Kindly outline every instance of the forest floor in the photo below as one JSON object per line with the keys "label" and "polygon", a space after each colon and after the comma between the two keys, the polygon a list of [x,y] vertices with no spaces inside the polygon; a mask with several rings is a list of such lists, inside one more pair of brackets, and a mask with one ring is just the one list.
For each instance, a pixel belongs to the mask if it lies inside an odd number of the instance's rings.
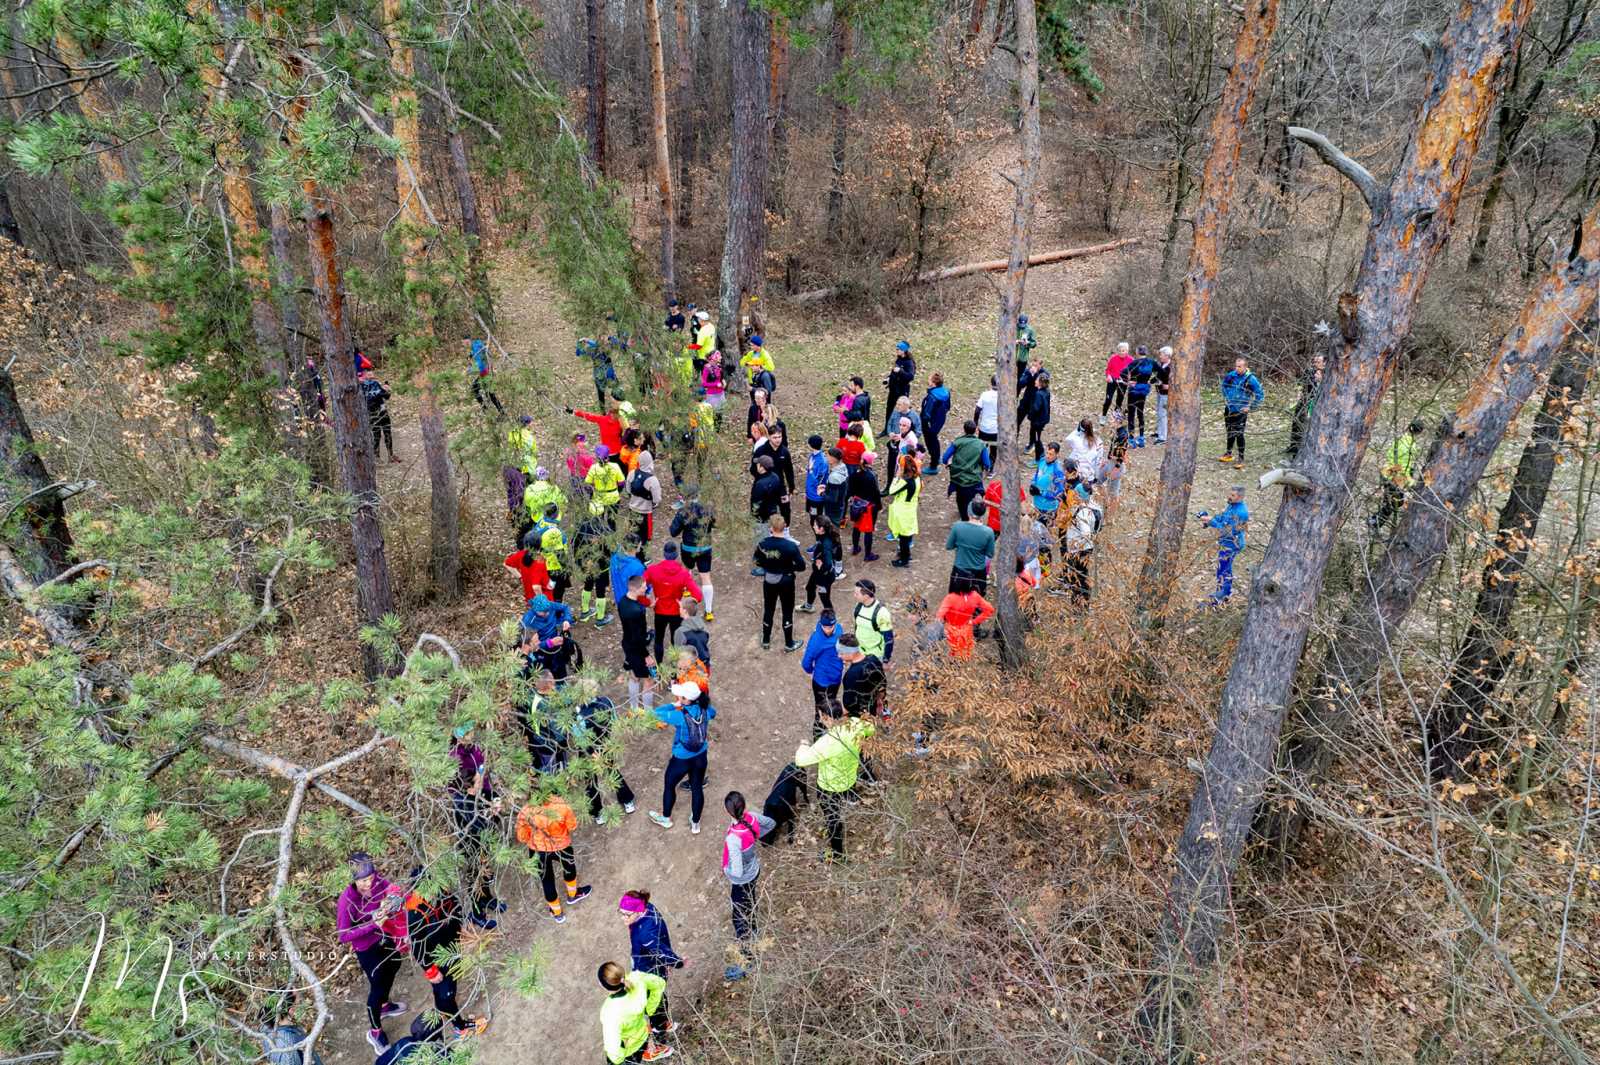
{"label": "forest floor", "polygon": [[[509,874],[499,884],[511,907],[497,934],[505,949],[532,952],[541,964],[541,991],[529,999],[506,987],[494,987],[467,1008],[494,1017],[481,1058],[492,1065],[538,1058],[561,1063],[598,1060],[600,1050],[594,970],[605,959],[627,960],[627,934],[614,902],[629,887],[650,890],[690,966],[672,977],[672,997],[684,1019],[721,976],[731,938],[726,887],[720,873],[721,795],[736,787],[758,802],[799,743],[808,739],[812,710],[809,683],[795,654],[761,649],[759,583],[748,576],[749,531],[741,513],[748,485],[737,437],[744,397],[730,398],[724,457],[707,491],[722,516],[715,563],[716,619],[711,625],[716,707],[703,834],[691,836],[683,795],[670,832],[653,826],[645,812],[657,807],[670,737],[663,732],[634,743],[623,772],[639,796],[639,810],[612,828],[586,824],[575,834],[581,882],[594,885],[595,895],[559,926],[547,920],[537,884]],[[801,474],[806,436],[834,428],[830,402],[851,373],[861,373],[875,392],[900,337],[911,339],[919,365],[918,400],[929,370],[942,370],[955,398],[952,421],[958,426],[992,371],[995,309],[991,287],[982,281],[951,289],[943,314],[926,320],[880,320],[861,327],[820,315],[769,310],[769,346],[778,366],[778,407],[787,421]],[[1027,308],[1054,379],[1055,417],[1050,438],[1064,436],[1079,416],[1099,413],[1104,353],[1121,335],[1094,319],[1089,303],[1107,259],[1089,259],[1030,271]],[[495,271],[501,334],[515,361],[541,358],[559,390],[547,412],[535,412],[542,453],[551,465],[578,422],[561,422],[560,404],[585,405],[594,399],[586,371],[571,358],[572,325],[561,321],[552,286],[526,261],[508,255]],[[894,544],[876,544],[881,561],[847,560],[847,578],[836,585],[836,605],[847,617],[853,580],[870,575],[901,626],[909,595],[941,596],[950,565],[943,540],[955,513],[940,476],[924,499],[912,568],[890,568]],[[1278,458],[1286,436],[1287,399],[1279,395],[1253,426],[1251,463],[1245,474],[1213,461],[1221,446],[1220,418],[1206,418],[1194,500],[1196,508],[1218,507],[1230,483],[1253,479]],[[1141,551],[1162,448],[1134,451],[1121,510],[1107,525],[1104,553]],[[519,610],[515,578],[503,572],[479,581],[437,626],[461,625],[482,633]],[[473,485],[467,552],[481,555],[476,572],[495,571],[506,547],[500,486]],[[379,466],[386,496],[427,497],[418,434],[402,400],[394,417],[401,464]],[[366,1061],[360,991],[347,984],[324,1047],[330,1064]],[[585,623],[579,636],[588,659],[621,668],[617,629],[596,632]],[[1276,505],[1275,494],[1251,495],[1256,543],[1264,542]],[[426,984],[408,970],[397,991],[416,1010],[429,1004]],[[815,864],[818,848],[811,837],[780,860]],[[797,613],[796,639],[805,641],[817,617]],[[1188,546],[1199,556],[1212,550],[1210,536],[1196,532]],[[1211,588],[1202,562],[1190,590],[1197,598]],[[1254,544],[1240,569],[1241,593],[1248,592],[1248,563],[1260,553]],[[1129,337],[1156,347],[1164,337]]]}

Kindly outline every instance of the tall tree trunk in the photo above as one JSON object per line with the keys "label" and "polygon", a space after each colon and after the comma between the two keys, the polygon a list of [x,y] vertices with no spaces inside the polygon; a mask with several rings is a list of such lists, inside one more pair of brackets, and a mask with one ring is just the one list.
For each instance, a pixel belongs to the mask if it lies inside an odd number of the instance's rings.
{"label": "tall tree trunk", "polygon": [[[1297,794],[1313,787],[1330,767],[1356,701],[1363,697],[1388,653],[1395,635],[1447,547],[1449,536],[1510,425],[1566,343],[1574,324],[1592,312],[1600,279],[1600,205],[1592,206],[1566,261],[1556,265],[1526,301],[1514,326],[1503,338],[1492,360],[1477,375],[1432,450],[1380,561],[1342,616],[1314,681],[1304,687],[1294,723],[1278,761],[1288,787]],[[1294,848],[1308,816],[1302,804],[1287,799],[1267,804],[1255,828],[1280,859]],[[1314,415],[1306,443],[1317,430]]]}
{"label": "tall tree trunk", "polygon": [[590,148],[591,161],[599,172],[606,173],[606,135],[607,131],[605,34],[606,0],[584,0],[587,30],[586,77],[587,95],[586,130]]}
{"label": "tall tree trunk", "polygon": [[[459,116],[452,101],[447,109],[450,122],[447,141],[450,174],[460,211],[462,232],[467,242],[469,272],[475,310],[492,329],[495,323],[494,303],[483,252],[484,235],[477,194],[471,172],[469,149],[460,125]],[[451,100],[446,89],[445,98]]]}
{"label": "tall tree trunk", "polygon": [[0,518],[6,523],[0,529],[0,542],[10,547],[18,564],[36,586],[57,576],[69,568],[74,542],[66,521],[62,492],[55,485],[40,455],[29,422],[17,396],[13,379],[8,369],[0,368]]}
{"label": "tall tree trunk", "polygon": [[298,428],[302,441],[304,458],[309,468],[312,482],[320,486],[330,486],[333,479],[327,440],[326,423],[321,406],[322,395],[311,365],[300,353],[303,349],[304,327],[299,304],[300,283],[292,253],[291,219],[287,207],[279,202],[269,205],[270,244],[273,276],[272,285],[277,298],[278,313],[286,340],[287,355],[293,368],[293,378],[298,400]]}
{"label": "tall tree trunk", "polygon": [[986,16],[987,0],[973,0],[968,26],[967,36],[969,40],[977,38],[982,30]]}
{"label": "tall tree trunk", "polygon": [[770,29],[772,40],[769,63],[769,93],[772,135],[768,203],[772,211],[781,217],[786,213],[784,184],[787,164],[787,124],[786,120],[790,41],[787,18],[776,11],[770,17]]}
{"label": "tall tree trunk", "polygon": [[395,159],[397,188],[400,199],[399,217],[412,329],[422,342],[411,381],[418,394],[419,419],[425,460],[429,472],[431,507],[430,538],[430,568],[435,593],[446,602],[453,601],[462,593],[459,536],[459,513],[442,409],[433,385],[431,364],[437,355],[438,339],[432,300],[428,292],[427,245],[432,226],[423,207],[420,183],[423,154],[420,133],[420,109],[414,85],[415,64],[410,27],[403,14],[403,0],[384,0],[385,31],[389,38],[390,68],[395,82],[391,97],[394,135],[400,150]]}
{"label": "tall tree trunk", "polygon": [[679,171],[676,225],[688,229],[692,224],[693,190],[693,140],[697,124],[694,119],[693,76],[693,58],[690,42],[690,0],[675,0],[676,71],[674,93],[674,112],[676,116],[676,155]]}
{"label": "tall tree trunk", "polygon": [[842,83],[847,71],[852,46],[851,27],[846,15],[835,5],[833,16],[836,54],[831,147],[831,174],[826,206],[826,221],[825,236],[828,243],[838,243],[842,219],[845,179],[845,161],[849,116],[849,100]]}
{"label": "tall tree trunk", "polygon": [[1234,60],[1210,129],[1211,146],[1204,170],[1188,271],[1184,279],[1168,398],[1168,435],[1160,472],[1160,489],[1151,525],[1137,592],[1138,613],[1146,626],[1157,621],[1166,610],[1177,575],[1177,565],[1194,477],[1200,427],[1199,394],[1210,330],[1213,297],[1236,184],[1243,137],[1267,59],[1278,16],[1279,0],[1252,0],[1236,38]]}
{"label": "tall tree trunk", "polygon": [[1190,190],[1191,183],[1184,144],[1177,155],[1171,208],[1164,235],[1160,275],[1163,289],[1169,281],[1175,256],[1176,243],[1183,218],[1183,208]]}
{"label": "tall tree trunk", "polygon": [[0,237],[8,240],[20,248],[24,246],[21,231],[13,211],[8,190],[3,177],[0,177]]}
{"label": "tall tree trunk", "polygon": [[1338,334],[1300,460],[1311,487],[1285,491],[1270,544],[1251,583],[1249,607],[1223,692],[1214,739],[1199,777],[1177,853],[1156,973],[1147,991],[1140,1019],[1159,1047],[1181,1045],[1180,1021],[1192,996],[1194,969],[1211,965],[1227,910],[1231,882],[1273,765],[1275,748],[1318,594],[1349,496],[1427,277],[1453,226],[1462,191],[1493,106],[1499,73],[1527,20],[1532,0],[1464,0],[1432,55],[1430,85],[1397,170],[1385,190],[1360,166],[1309,130],[1296,132],[1361,187],[1373,214],[1355,290],[1340,297]]}
{"label": "tall tree trunk", "polygon": [[660,258],[663,293],[669,299],[676,298],[675,261],[675,219],[667,115],[667,99],[659,4],[660,0],[644,0],[651,75],[652,118],[656,183],[660,202],[661,249]]}
{"label": "tall tree trunk", "polygon": [[1018,91],[1022,109],[1020,124],[1021,161],[1010,235],[1010,252],[1005,284],[1000,293],[995,362],[996,387],[999,393],[999,434],[997,459],[1001,489],[1001,526],[996,548],[995,579],[997,619],[1003,666],[1019,670],[1026,659],[1025,633],[1013,575],[1017,556],[1020,516],[1020,473],[1017,450],[1017,375],[1015,366],[1017,321],[1023,307],[1041,154],[1038,35],[1034,0],[1016,0],[1016,42],[1019,70]]}
{"label": "tall tree trunk", "polygon": [[[1427,719],[1424,730],[1424,746],[1431,779],[1462,774],[1468,755],[1483,747],[1492,734],[1486,726],[1489,708],[1513,657],[1511,615],[1554,472],[1562,429],[1574,405],[1582,400],[1595,360],[1593,343],[1580,337],[1553,370],[1529,441],[1522,453],[1509,494],[1499,514],[1494,545],[1488,556],[1471,623],[1461,642],[1443,699]],[[1591,316],[1588,324],[1592,330],[1597,321]]]}
{"label": "tall tree trunk", "polygon": [[[732,352],[735,359],[742,354],[744,339],[739,336],[740,308],[763,295],[766,236],[765,212],[770,133],[768,91],[769,27],[759,0],[736,0],[732,11],[731,62],[733,97],[731,166],[729,172],[727,223],[721,272],[718,332],[724,351]],[[744,375],[736,372],[728,376],[730,390],[739,391]]]}

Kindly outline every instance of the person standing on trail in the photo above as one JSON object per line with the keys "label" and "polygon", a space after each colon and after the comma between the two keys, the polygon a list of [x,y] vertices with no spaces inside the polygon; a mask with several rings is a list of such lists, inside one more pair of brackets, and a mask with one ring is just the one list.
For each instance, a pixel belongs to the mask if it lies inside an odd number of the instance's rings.
{"label": "person standing on trail", "polygon": [[[775,375],[775,364],[763,345],[764,338],[757,333],[749,338],[749,347],[739,362],[740,369],[744,372],[748,386],[753,390],[762,386],[758,380],[762,374]],[[767,389],[770,395],[771,389]]]}
{"label": "person standing on trail", "polygon": [[1060,458],[1060,445],[1052,441],[1046,448],[1043,456],[1037,461],[1033,477],[1027,489],[1039,521],[1047,527],[1051,526],[1056,520],[1061,500],[1067,489],[1067,474]]}
{"label": "person standing on trail", "polygon": [[653,513],[663,499],[663,487],[655,472],[654,458],[649,450],[641,450],[638,454],[635,468],[627,483],[626,506],[635,516],[635,533],[642,544],[649,543],[653,533]]}
{"label": "person standing on trail", "polygon": [[996,378],[991,376],[988,389],[981,393],[975,406],[973,417],[980,440],[987,444],[996,444],[998,440],[998,419],[999,395]]}
{"label": "person standing on trail", "polygon": [[581,583],[579,620],[592,620],[598,629],[610,623],[606,607],[611,600],[607,543],[612,533],[611,527],[602,516],[588,514],[575,531],[571,547],[572,562]]}
{"label": "person standing on trail", "polygon": [[1029,434],[1027,446],[1032,449],[1035,463],[1040,460],[1044,451],[1044,432],[1052,417],[1050,388],[1051,378],[1049,374],[1041,369],[1034,380],[1034,386],[1027,405],[1026,418]]}
{"label": "person standing on trail", "polygon": [[848,513],[852,531],[852,555],[862,554],[864,563],[876,561],[879,556],[873,552],[872,540],[876,521],[883,502],[881,490],[872,468],[875,458],[870,452],[864,452],[861,462],[849,468],[847,487],[849,498]]}
{"label": "person standing on trail", "polygon": [[1122,377],[1123,372],[1133,360],[1128,342],[1119,342],[1107,360],[1104,371],[1105,383],[1105,392],[1100,424],[1104,423],[1111,410],[1121,408],[1125,405],[1126,395],[1126,384]]}
{"label": "person standing on trail", "polygon": [[621,623],[621,637],[624,667],[629,694],[629,709],[641,710],[648,706],[654,695],[654,681],[657,661],[651,654],[650,629],[648,622],[648,600],[645,595],[646,582],[642,571],[627,577],[626,594],[618,603],[618,617]]}
{"label": "person standing on trail", "polygon": [[[618,905],[619,914],[628,926],[633,970],[667,980],[670,970],[684,968],[688,963],[673,949],[668,927],[664,919],[650,901],[650,891],[630,890],[621,895]],[[650,1035],[655,1036],[670,1036],[678,1030],[679,1024],[671,1020],[667,992],[663,989],[659,1004],[649,1017]]]}
{"label": "person standing on trail", "polygon": [[[404,904],[412,956],[430,986],[435,1012],[452,1025],[457,1038],[481,1034],[488,1028],[488,1018],[463,1015],[457,999],[457,981],[452,970],[453,960],[458,953],[461,922],[458,903],[453,895],[446,893],[431,901],[413,889],[407,896]],[[419,866],[412,874],[413,881],[420,879],[422,871]]]}
{"label": "person standing on trail", "polygon": [[831,520],[824,516],[814,515],[811,519],[811,527],[815,540],[809,552],[811,559],[804,603],[798,609],[803,612],[810,612],[815,609],[814,602],[820,596],[824,611],[833,611],[831,592],[841,560],[842,542],[838,529]]}
{"label": "person standing on trail", "polygon": [[488,386],[487,379],[491,371],[487,340],[468,336],[462,339],[474,368],[474,377],[471,390],[474,399],[486,412],[490,402],[500,415],[504,416],[505,412],[501,402]]}
{"label": "person standing on trail", "polygon": [[1325,365],[1325,356],[1319,353],[1314,355],[1300,379],[1301,391],[1292,412],[1289,436],[1286,452],[1291,462],[1296,459],[1303,443],[1305,431],[1315,407],[1316,398],[1320,387]]}
{"label": "person standing on trail", "polygon": [[1155,380],[1157,393],[1156,410],[1156,444],[1160,445],[1166,442],[1168,426],[1168,406],[1171,380],[1173,349],[1169,346],[1163,346],[1157,353]]}
{"label": "person standing on trail", "polygon": [[410,948],[404,909],[405,892],[378,874],[372,858],[364,852],[354,852],[348,858],[351,881],[339,898],[337,908],[338,939],[352,950],[369,984],[366,1005],[369,1028],[367,1039],[375,1053],[381,1053],[388,1043],[382,1019],[406,1013],[406,1003],[389,998],[403,956]]}
{"label": "person standing on trail", "polygon": [[711,362],[713,352],[721,353],[718,344],[717,326],[705,310],[696,310],[693,315],[692,325],[694,337],[692,343],[688,345],[694,359]]}
{"label": "person standing on trail", "polygon": [[577,905],[593,892],[589,885],[579,885],[571,834],[578,825],[576,814],[558,792],[548,789],[530,798],[517,817],[515,837],[537,857],[544,896],[552,919],[557,923],[565,923],[564,899],[558,894],[555,876],[556,868],[560,866],[565,889],[565,905]]}
{"label": "person standing on trail", "polygon": [[[596,425],[600,436],[600,442],[607,450],[607,454],[615,462],[620,462],[624,424],[616,408],[604,413],[596,413],[565,407],[566,413]],[[602,411],[604,408],[604,399],[602,399]]]}
{"label": "person standing on trail", "polygon": [[612,386],[617,380],[615,369],[609,354],[595,338],[585,337],[577,341],[575,353],[577,357],[591,362],[592,378],[597,395],[597,404],[603,409]]}
{"label": "person standing on trail", "polygon": [[716,526],[716,516],[712,507],[702,502],[699,485],[691,482],[684,485],[681,495],[684,504],[674,516],[669,526],[669,535],[680,538],[680,551],[684,565],[691,573],[696,574],[704,607],[704,620],[714,621],[712,572],[713,552],[712,536]]}
{"label": "person standing on trail", "polygon": [[898,471],[891,482],[887,496],[887,513],[889,533],[896,541],[899,556],[890,564],[899,568],[910,567],[913,542],[919,530],[918,513],[921,491],[918,462],[914,454],[899,455]]}
{"label": "person standing on trail", "polygon": [[657,720],[674,728],[674,739],[670,758],[664,773],[662,810],[649,812],[651,821],[665,830],[673,827],[672,815],[679,783],[687,777],[691,797],[691,834],[699,834],[704,802],[704,783],[708,766],[709,726],[717,711],[696,683],[684,681],[673,684],[671,688],[673,703],[655,707],[653,713]]}
{"label": "person standing on trail", "polygon": [[778,512],[782,514],[786,523],[791,521],[791,499],[796,487],[796,477],[792,457],[786,442],[785,429],[780,425],[771,428],[766,437],[755,444],[752,451],[751,474],[757,477],[761,458],[771,459],[772,471],[778,476],[782,489],[778,502]]}
{"label": "person standing on trail", "polygon": [[1091,597],[1090,562],[1095,546],[1094,539],[1102,527],[1104,519],[1103,510],[1095,498],[1092,486],[1081,482],[1075,487],[1073,502],[1075,507],[1061,535],[1059,546],[1063,560],[1063,582],[1066,590],[1076,604],[1080,606],[1087,605]]}
{"label": "person standing on trail", "polygon": [[802,744],[797,748],[793,761],[798,768],[817,766],[817,787],[828,833],[829,850],[827,861],[842,861],[845,857],[845,830],[843,814],[846,797],[854,789],[862,767],[861,743],[873,734],[875,726],[870,719],[863,717],[823,717],[823,734],[810,744]]}
{"label": "person standing on trail", "polygon": [[843,710],[838,689],[844,673],[844,665],[838,653],[839,628],[836,616],[830,608],[820,615],[818,624],[809,638],[801,660],[802,670],[810,676],[815,711],[814,718],[813,739],[821,735],[821,718],[842,716]]}
{"label": "person standing on trail", "polygon": [[1375,531],[1380,530],[1397,516],[1415,479],[1417,458],[1417,437],[1425,431],[1425,424],[1419,419],[1413,419],[1405,431],[1394,440],[1386,451],[1380,473],[1382,500],[1379,510],[1368,521],[1369,528]]}
{"label": "person standing on trail", "polygon": [[362,370],[358,375],[358,387],[367,407],[371,429],[374,460],[380,455],[380,438],[387,448],[391,463],[400,463],[393,449],[393,426],[388,404],[392,391],[369,370]]}
{"label": "person standing on trail", "polygon": [[1123,371],[1123,378],[1127,385],[1127,429],[1130,435],[1130,443],[1133,448],[1145,447],[1146,421],[1146,402],[1158,373],[1157,362],[1150,357],[1145,345],[1139,345],[1136,357]]}
{"label": "person standing on trail", "polygon": [[753,560],[763,579],[763,614],[762,649],[770,649],[774,616],[780,604],[785,651],[792,652],[800,647],[793,634],[793,617],[797,575],[808,568],[798,545],[788,534],[786,524],[781,515],[773,514],[768,521],[769,534],[756,543]]}
{"label": "person standing on trail", "polygon": [[978,437],[976,422],[969,420],[963,423],[963,432],[946,449],[940,461],[950,469],[950,479],[947,493],[955,496],[959,520],[966,521],[972,501],[983,491],[984,472],[992,468],[990,451]]}
{"label": "person standing on trail", "polygon": [[994,556],[996,535],[987,522],[988,508],[980,501],[973,503],[966,519],[952,525],[947,535],[946,549],[954,553],[947,592],[962,593],[971,590],[983,595],[988,589],[988,567]]}
{"label": "person standing on trail", "polygon": [[704,402],[711,407],[716,421],[720,426],[721,411],[725,401],[726,389],[721,351],[713,350],[705,359],[704,365],[700,369],[700,384],[704,397]]}
{"label": "person standing on trail", "polygon": [[855,582],[855,603],[852,613],[853,641],[861,652],[886,664],[892,659],[895,639],[893,620],[889,610],[878,600],[875,581],[864,578]]}
{"label": "person standing on trail", "polygon": [[1237,461],[1243,463],[1245,456],[1245,435],[1249,414],[1260,407],[1264,400],[1264,391],[1258,378],[1249,369],[1247,360],[1241,357],[1235,360],[1234,368],[1222,378],[1226,443],[1225,453],[1217,461],[1228,463],[1234,461],[1232,452],[1237,448]]}
{"label": "person standing on trail", "polygon": [[665,978],[638,971],[625,972],[616,962],[607,961],[598,968],[598,979],[607,996],[599,1010],[606,1061],[613,1065],[628,1065],[663,1060],[674,1054],[671,1047],[653,1042],[650,1017],[659,1011],[666,992]]}
{"label": "person standing on trail", "polygon": [[673,645],[688,652],[709,671],[711,662],[710,641],[710,632],[703,621],[702,612],[702,604],[691,599],[682,602],[682,626],[674,633]]}
{"label": "person standing on trail", "polygon": [[1066,437],[1065,448],[1067,458],[1075,465],[1081,479],[1087,483],[1092,483],[1099,479],[1105,459],[1104,444],[1096,433],[1094,423],[1086,417],[1080,420],[1076,429]]}
{"label": "person standing on trail", "polygon": [[1250,516],[1245,501],[1245,487],[1237,485],[1231,488],[1223,511],[1213,516],[1202,512],[1198,515],[1204,526],[1218,530],[1217,588],[1211,596],[1202,601],[1202,605],[1219,606],[1225,604],[1232,595],[1234,559],[1244,550]]}
{"label": "person standing on trail", "polygon": [[928,463],[923,476],[933,476],[939,472],[940,454],[940,434],[944,428],[951,405],[950,391],[945,387],[942,375],[937,371],[930,375],[928,389],[921,402],[920,413],[923,442],[927,449]]}
{"label": "person standing on trail", "polygon": [[584,478],[590,494],[589,510],[592,515],[603,517],[609,529],[615,530],[616,513],[621,497],[621,489],[626,477],[620,465],[610,460],[612,453],[604,444],[594,447],[594,460]]}
{"label": "person standing on trail", "polygon": [[777,826],[773,819],[747,810],[745,797],[738,791],[729,791],[725,797],[724,807],[732,821],[725,834],[722,858],[722,872],[730,886],[732,923],[742,964],[731,964],[725,970],[725,979],[732,980],[744,978],[746,966],[754,960],[753,944],[758,932],[757,907],[760,870],[759,840]]}
{"label": "person standing on trail", "polygon": [[520,579],[525,607],[536,595],[549,592],[550,577],[545,561],[539,553],[529,548],[519,548],[508,555],[503,562],[505,568],[518,574]]}
{"label": "person standing on trail", "polygon": [[619,765],[603,765],[604,747],[617,717],[616,706],[610,698],[600,693],[598,683],[589,677],[577,681],[576,688],[580,702],[573,725],[567,734],[563,762],[569,755],[588,760],[595,768],[584,781],[589,815],[597,825],[604,825],[601,782],[614,776],[616,781],[615,797],[625,816],[635,811],[635,794],[621,774]]}
{"label": "person standing on trail", "polygon": [[1038,361],[1032,356],[1038,342],[1028,315],[1022,314],[1017,317],[1015,355],[1020,387],[1030,361]]}
{"label": "person standing on trail", "polygon": [[654,606],[654,656],[658,662],[664,660],[667,636],[675,635],[682,622],[681,598],[686,594],[697,600],[702,600],[702,590],[690,572],[678,559],[679,549],[676,543],[669,541],[663,545],[662,559],[645,568],[644,574]]}
{"label": "person standing on trail", "polygon": [[894,364],[884,380],[886,387],[885,408],[887,415],[884,431],[886,437],[893,429],[894,413],[898,399],[909,396],[911,386],[916,376],[916,365],[911,352],[911,346],[908,340],[902,339],[896,343]]}
{"label": "person standing on trail", "polygon": [[935,616],[944,626],[944,631],[953,658],[960,660],[971,659],[974,646],[974,629],[995,614],[995,609],[986,599],[975,591],[968,591],[964,593],[948,593],[940,605]]}

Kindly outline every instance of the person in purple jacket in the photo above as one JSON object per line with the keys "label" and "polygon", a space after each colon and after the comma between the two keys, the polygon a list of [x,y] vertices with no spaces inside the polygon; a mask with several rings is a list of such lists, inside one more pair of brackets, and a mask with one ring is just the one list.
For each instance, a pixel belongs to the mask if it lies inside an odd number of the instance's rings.
{"label": "person in purple jacket", "polygon": [[[409,947],[405,938],[403,906],[405,895],[377,872],[372,858],[364,852],[355,852],[348,858],[352,881],[338,899],[337,924],[339,940],[351,948],[369,982],[366,1004],[369,1026],[367,1038],[375,1053],[381,1053],[389,1043],[382,1023],[384,1018],[406,1013],[406,1003],[389,999],[393,983]],[[396,927],[402,930],[398,938],[392,932]]]}

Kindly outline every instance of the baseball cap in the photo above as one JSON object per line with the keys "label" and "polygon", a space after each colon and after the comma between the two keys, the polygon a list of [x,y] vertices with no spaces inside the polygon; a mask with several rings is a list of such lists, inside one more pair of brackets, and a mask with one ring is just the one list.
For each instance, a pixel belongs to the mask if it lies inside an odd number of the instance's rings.
{"label": "baseball cap", "polygon": [[675,697],[687,700],[697,699],[701,693],[698,684],[691,681],[682,681],[672,685],[670,690]]}
{"label": "baseball cap", "polygon": [[896,350],[902,352],[908,352],[911,347],[910,343],[904,339],[900,339],[896,345]]}

